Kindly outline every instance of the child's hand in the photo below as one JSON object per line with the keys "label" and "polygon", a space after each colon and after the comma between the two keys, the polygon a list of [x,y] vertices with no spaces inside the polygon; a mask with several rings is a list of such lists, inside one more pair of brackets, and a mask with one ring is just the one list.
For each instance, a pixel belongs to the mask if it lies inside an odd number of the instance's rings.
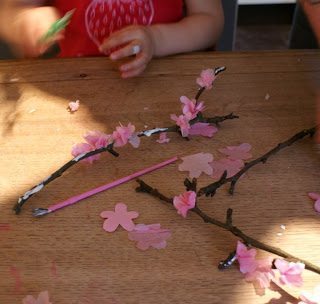
{"label": "child's hand", "polygon": [[[23,57],[36,57],[40,55],[45,52],[48,48],[55,41],[50,41],[50,43],[42,44],[40,42],[40,38],[45,34],[52,24],[54,22],[59,18],[59,13],[55,8],[51,7],[40,7],[36,8],[31,8],[23,9],[17,16],[14,22],[13,27],[13,41],[16,48],[17,54]],[[56,39],[60,39],[57,36]]]}
{"label": "child's hand", "polygon": [[150,28],[145,26],[129,26],[114,33],[109,36],[100,47],[100,51],[106,53],[110,53],[111,51],[110,58],[113,60],[117,60],[133,56],[135,56],[132,60],[121,65],[119,69],[121,74],[121,78],[127,78],[136,76],[142,73],[145,69],[147,65],[152,58],[154,54],[154,46],[152,33]]}

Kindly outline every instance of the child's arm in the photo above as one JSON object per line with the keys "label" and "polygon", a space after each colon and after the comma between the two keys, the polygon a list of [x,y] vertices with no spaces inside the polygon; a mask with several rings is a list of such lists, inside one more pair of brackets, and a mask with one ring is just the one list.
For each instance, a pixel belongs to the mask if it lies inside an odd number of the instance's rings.
{"label": "child's arm", "polygon": [[319,46],[320,46],[320,1],[314,0],[300,0],[300,3],[308,19],[313,31],[315,35]]}
{"label": "child's arm", "polygon": [[59,14],[55,8],[48,6],[37,6],[41,4],[41,1],[31,0],[1,0],[0,9],[0,34],[1,38],[8,42],[18,56],[23,57],[37,57],[47,49],[48,45],[41,45],[39,42],[40,38],[44,35],[51,25],[54,22],[59,18]]}
{"label": "child's arm", "polygon": [[112,53],[110,58],[116,60],[130,56],[136,53],[138,53],[134,60],[121,66],[120,70],[124,78],[135,76],[142,72],[152,57],[158,57],[172,54],[205,49],[212,46],[216,43],[223,28],[224,18],[221,0],[186,0],[187,15],[180,22],[168,24],[158,24],[147,27],[137,26],[130,26],[112,34],[101,46],[101,50],[107,52],[111,49],[126,44],[126,46]]}

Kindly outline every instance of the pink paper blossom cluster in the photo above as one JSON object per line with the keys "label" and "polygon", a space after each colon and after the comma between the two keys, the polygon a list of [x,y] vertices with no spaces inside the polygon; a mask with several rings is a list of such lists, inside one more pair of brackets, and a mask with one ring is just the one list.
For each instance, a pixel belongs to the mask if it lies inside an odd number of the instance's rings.
{"label": "pink paper blossom cluster", "polygon": [[[98,131],[90,131],[83,137],[86,141],[85,143],[81,143],[75,144],[72,148],[72,154],[75,158],[80,155],[100,148],[105,147],[114,142],[114,147],[121,147],[125,145],[129,142],[133,147],[137,148],[140,143],[140,139],[135,131],[135,126],[130,123],[126,126],[117,126],[115,131],[111,134],[106,134],[102,132]],[[100,159],[100,154],[97,154],[82,160],[91,163],[96,160]]]}
{"label": "pink paper blossom cluster", "polygon": [[190,121],[195,118],[197,117],[198,113],[203,112],[204,108],[203,102],[199,102],[199,103],[194,99],[191,100],[185,96],[181,96],[180,99],[181,103],[183,104],[182,109],[183,114],[182,114],[178,116],[175,114],[171,114],[171,119],[175,121],[175,123],[179,126],[181,133],[183,137],[187,137],[189,135],[189,131],[191,127]]}
{"label": "pink paper blossom cluster", "polygon": [[261,260],[256,259],[256,249],[248,249],[242,242],[238,242],[237,247],[236,253],[236,257],[238,261],[240,266],[240,270],[245,276],[246,281],[251,282],[257,283],[259,287],[264,289],[269,287],[271,281],[276,281],[277,276],[279,284],[297,287],[301,287],[303,283],[302,277],[301,276],[305,266],[303,263],[298,262],[296,263],[292,262],[288,262],[282,259],[276,259],[274,263],[276,270],[272,269],[272,258],[270,257]]}

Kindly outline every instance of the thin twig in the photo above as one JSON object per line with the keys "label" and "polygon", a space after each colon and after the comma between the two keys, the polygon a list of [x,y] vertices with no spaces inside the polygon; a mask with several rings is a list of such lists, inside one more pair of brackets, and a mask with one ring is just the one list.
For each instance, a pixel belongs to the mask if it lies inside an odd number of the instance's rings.
{"label": "thin twig", "polygon": [[264,163],[273,155],[279,152],[283,149],[302,139],[307,136],[313,136],[316,130],[316,126],[312,128],[303,130],[297,133],[293,136],[287,140],[279,144],[269,151],[260,157],[245,164],[245,166],[237,173],[229,178],[225,178],[227,173],[225,171],[224,174],[219,180],[206,186],[201,188],[197,193],[197,196],[203,196],[201,195],[211,196],[215,195],[216,191],[223,185],[230,182],[229,194],[233,194],[234,192],[235,186],[241,176],[254,166],[260,163]]}
{"label": "thin twig", "polygon": [[13,208],[16,214],[19,214],[23,205],[36,193],[43,189],[45,186],[54,180],[59,177],[66,171],[74,165],[84,159],[97,154],[104,152],[108,152],[114,156],[118,157],[119,155],[113,148],[113,143],[101,148],[81,154],[75,157],[71,160],[66,163],[61,167],[44,180],[36,185],[26,192],[25,192],[23,196],[19,197],[18,201],[17,202]]}
{"label": "thin twig", "polygon": [[[253,238],[249,236],[237,227],[232,224],[232,209],[227,209],[226,221],[222,222],[208,215],[204,212],[196,205],[195,208],[189,210],[195,213],[202,218],[204,222],[212,224],[230,232],[231,233],[242,240],[246,244],[274,254],[280,256],[289,261],[297,262],[301,262],[305,264],[305,268],[318,274],[320,274],[320,267],[317,266],[307,261],[290,254],[279,248],[268,245]],[[156,189],[147,184],[143,180],[138,179],[139,187],[135,188],[137,192],[142,192],[146,193],[163,201],[172,205],[173,203],[173,199],[166,196],[161,193]]]}

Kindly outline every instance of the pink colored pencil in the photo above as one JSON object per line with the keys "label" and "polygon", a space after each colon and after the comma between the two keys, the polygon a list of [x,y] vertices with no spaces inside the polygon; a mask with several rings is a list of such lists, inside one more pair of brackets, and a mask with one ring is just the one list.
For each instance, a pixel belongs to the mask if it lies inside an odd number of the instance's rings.
{"label": "pink colored pencil", "polygon": [[152,166],[136,172],[132,174],[119,179],[112,182],[78,195],[72,197],[64,201],[58,203],[51,206],[46,209],[42,208],[37,208],[33,210],[33,216],[41,216],[49,213],[54,212],[60,209],[74,204],[84,199],[106,190],[107,190],[122,184],[145,174],[161,168],[174,162],[179,158],[177,156]]}

